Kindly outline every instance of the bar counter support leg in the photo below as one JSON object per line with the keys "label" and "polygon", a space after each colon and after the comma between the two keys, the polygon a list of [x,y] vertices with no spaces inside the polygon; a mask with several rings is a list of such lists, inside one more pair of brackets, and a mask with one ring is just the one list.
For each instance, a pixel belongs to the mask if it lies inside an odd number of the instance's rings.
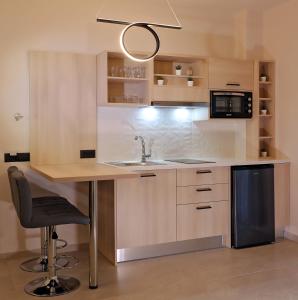
{"label": "bar counter support leg", "polygon": [[90,233],[89,240],[89,289],[96,289],[98,286],[98,229],[98,190],[97,181],[89,181],[89,208],[90,226],[89,235]]}

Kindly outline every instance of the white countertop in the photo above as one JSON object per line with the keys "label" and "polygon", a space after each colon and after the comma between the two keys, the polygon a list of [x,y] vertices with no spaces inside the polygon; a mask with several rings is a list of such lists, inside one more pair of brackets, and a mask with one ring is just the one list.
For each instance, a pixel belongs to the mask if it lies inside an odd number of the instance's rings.
{"label": "white countertop", "polygon": [[152,171],[156,170],[177,169],[200,168],[222,167],[227,166],[227,167],[234,166],[248,165],[265,164],[274,164],[287,163],[291,162],[287,159],[269,159],[264,158],[254,159],[245,159],[241,160],[233,159],[206,158],[205,158],[195,158],[202,160],[215,162],[213,163],[191,164],[187,164],[171,162],[160,160],[152,160],[156,162],[164,163],[160,165],[142,166],[116,166],[117,168],[121,168],[130,171]]}

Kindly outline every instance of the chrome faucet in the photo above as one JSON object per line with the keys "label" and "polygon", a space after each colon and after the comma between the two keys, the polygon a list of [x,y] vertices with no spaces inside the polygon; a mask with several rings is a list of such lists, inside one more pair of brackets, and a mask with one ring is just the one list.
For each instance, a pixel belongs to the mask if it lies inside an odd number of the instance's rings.
{"label": "chrome faucet", "polygon": [[142,151],[141,162],[144,163],[146,162],[147,158],[150,158],[152,154],[150,148],[150,151],[147,155],[146,152],[146,146],[144,138],[141,136],[135,136],[135,140],[140,140],[141,142],[142,147]]}

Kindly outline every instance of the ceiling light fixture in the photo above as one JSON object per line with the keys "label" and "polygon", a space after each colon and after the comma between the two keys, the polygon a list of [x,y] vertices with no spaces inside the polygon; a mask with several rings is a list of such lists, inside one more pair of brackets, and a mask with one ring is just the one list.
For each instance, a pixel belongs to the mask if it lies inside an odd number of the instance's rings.
{"label": "ceiling light fixture", "polygon": [[[132,60],[139,62],[145,62],[150,60],[154,58],[157,54],[160,48],[160,40],[157,33],[152,29],[153,26],[158,27],[172,29],[182,29],[181,24],[174,10],[170,4],[169,0],[166,0],[168,6],[178,24],[179,25],[162,24],[158,23],[138,22],[130,22],[126,21],[109,19],[105,18],[97,18],[97,22],[101,22],[122,25],[127,25],[123,30],[120,35],[120,46],[123,52],[126,56]],[[129,52],[125,44],[125,36],[128,30],[134,27],[142,28],[148,30],[152,34],[154,38],[156,43],[154,52],[146,57],[138,57]]]}

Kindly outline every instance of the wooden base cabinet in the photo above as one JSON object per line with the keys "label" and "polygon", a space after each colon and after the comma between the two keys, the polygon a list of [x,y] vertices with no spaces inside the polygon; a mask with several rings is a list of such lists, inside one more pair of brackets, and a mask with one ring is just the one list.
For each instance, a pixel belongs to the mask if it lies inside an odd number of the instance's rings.
{"label": "wooden base cabinet", "polygon": [[275,164],[274,169],[274,173],[275,205],[275,231],[276,237],[283,237],[285,229],[290,223],[290,164],[288,163],[280,164]]}
{"label": "wooden base cabinet", "polygon": [[225,236],[229,234],[229,201],[221,201],[217,202],[210,202],[197,204],[177,205],[177,241],[187,240],[221,235]]}
{"label": "wooden base cabinet", "polygon": [[117,239],[117,248],[121,249],[172,242],[176,241],[176,170],[161,170],[152,172],[145,172],[137,178],[125,179],[116,180],[116,193]]}

